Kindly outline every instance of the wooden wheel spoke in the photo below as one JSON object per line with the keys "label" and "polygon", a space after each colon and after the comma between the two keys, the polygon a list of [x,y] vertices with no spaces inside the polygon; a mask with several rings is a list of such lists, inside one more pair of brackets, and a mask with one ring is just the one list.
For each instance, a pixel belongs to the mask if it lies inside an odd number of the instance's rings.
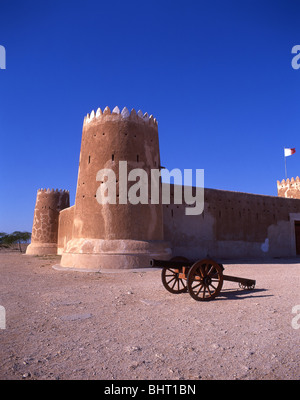
{"label": "wooden wheel spoke", "polygon": [[169,277],[173,277],[177,275],[175,274],[167,274],[164,276]]}
{"label": "wooden wheel spoke", "polygon": [[[183,293],[187,291],[187,289],[185,281],[181,278],[179,278],[179,274],[183,271],[180,267],[167,267],[162,269],[162,275],[161,273],[162,282],[166,290],[168,290],[170,293],[177,294]],[[180,262],[185,261],[189,262],[189,260],[183,257],[174,257],[171,261],[175,262],[180,261]]]}
{"label": "wooden wheel spoke", "polygon": [[211,285],[207,285],[206,287],[208,291],[210,296],[212,295],[212,293],[209,287]]}
{"label": "wooden wheel spoke", "polygon": [[172,287],[173,290],[175,286],[178,281],[175,277],[174,279],[175,279],[174,283]]}
{"label": "wooden wheel spoke", "polygon": [[202,281],[195,281],[193,283],[195,282],[195,285],[191,286],[193,287],[193,289],[197,287],[202,284]]}
{"label": "wooden wheel spoke", "polygon": [[206,260],[198,261],[190,268],[187,279],[187,287],[190,294],[195,300],[200,301],[207,301],[211,300],[217,296],[220,292],[223,284],[223,271],[220,266],[214,260]]}
{"label": "wooden wheel spoke", "polygon": [[198,291],[196,292],[198,293],[194,293],[198,296],[200,292],[201,292],[203,287],[205,286],[202,284]]}
{"label": "wooden wheel spoke", "polygon": [[169,284],[174,280],[176,280],[176,276],[172,276],[174,277],[168,281],[167,280],[167,284]]}
{"label": "wooden wheel spoke", "polygon": [[183,287],[185,287],[185,284],[183,280],[181,278],[180,281]]}
{"label": "wooden wheel spoke", "polygon": [[176,274],[175,270],[170,268],[169,268],[166,270],[172,273],[172,274]]}

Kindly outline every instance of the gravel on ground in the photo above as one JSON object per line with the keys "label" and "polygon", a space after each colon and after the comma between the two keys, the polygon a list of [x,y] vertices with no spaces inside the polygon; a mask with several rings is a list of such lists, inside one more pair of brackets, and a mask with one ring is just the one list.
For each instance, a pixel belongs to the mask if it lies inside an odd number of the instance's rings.
{"label": "gravel on ground", "polygon": [[300,378],[300,354],[299,350],[300,324],[300,258],[283,260],[230,262],[224,264],[226,274],[254,279],[257,281],[255,290],[241,290],[235,282],[225,282],[219,296],[211,302],[197,302],[186,293],[178,295],[171,294],[162,286],[160,270],[123,271],[116,273],[88,273],[58,270],[52,267],[60,261],[60,256],[28,256],[15,252],[1,251],[0,256],[0,305],[5,308],[6,329],[0,329],[0,379],[65,380],[93,379],[106,380],[220,380],[291,380]]}

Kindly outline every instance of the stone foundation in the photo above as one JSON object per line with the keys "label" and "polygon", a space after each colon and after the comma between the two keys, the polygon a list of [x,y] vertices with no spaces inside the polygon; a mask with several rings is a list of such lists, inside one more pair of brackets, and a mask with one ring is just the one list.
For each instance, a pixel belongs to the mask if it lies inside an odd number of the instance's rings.
{"label": "stone foundation", "polygon": [[160,241],[145,241],[123,240],[109,240],[87,239],[74,239],[69,241],[62,255],[61,266],[67,268],[94,271],[99,271],[105,269],[127,269],[146,268],[150,266],[150,260],[154,258],[159,259],[167,260],[171,258],[171,249],[169,243]]}
{"label": "stone foundation", "polygon": [[32,243],[27,247],[26,251],[26,255],[40,255],[38,256],[47,255],[57,255],[57,244],[53,243]]}

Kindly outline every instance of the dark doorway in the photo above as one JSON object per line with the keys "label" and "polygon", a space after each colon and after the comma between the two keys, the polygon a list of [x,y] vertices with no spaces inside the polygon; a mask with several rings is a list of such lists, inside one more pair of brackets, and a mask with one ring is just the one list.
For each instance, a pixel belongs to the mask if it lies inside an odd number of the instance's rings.
{"label": "dark doorway", "polygon": [[299,255],[300,255],[300,221],[295,221],[295,233],[296,249],[296,254]]}

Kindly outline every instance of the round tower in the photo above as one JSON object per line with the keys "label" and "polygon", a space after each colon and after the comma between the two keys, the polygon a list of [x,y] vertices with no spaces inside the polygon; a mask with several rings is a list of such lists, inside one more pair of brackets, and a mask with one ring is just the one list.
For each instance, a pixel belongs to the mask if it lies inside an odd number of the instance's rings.
{"label": "round tower", "polygon": [[27,248],[26,254],[31,255],[36,255],[57,254],[58,223],[59,217],[59,212],[70,206],[69,196],[69,192],[60,190],[40,189],[37,193],[36,203],[34,213],[33,225],[32,230],[31,243]]}
{"label": "round tower", "polygon": [[[62,255],[61,266],[97,270],[104,268],[113,269],[148,267],[151,258],[170,259],[171,252],[168,244],[163,241],[163,214],[161,202],[157,201],[158,204],[151,204],[150,191],[151,170],[159,170],[160,166],[159,146],[157,121],[153,117],[134,110],[130,113],[125,107],[121,113],[117,106],[112,112],[107,106],[104,111],[98,109],[96,113],[94,111],[84,119],[76,196],[75,202],[72,238],[67,244]],[[142,169],[147,175],[149,182],[146,199],[140,202],[133,204],[126,195],[137,181],[133,179],[128,182],[127,178],[133,169]],[[99,189],[107,180],[103,171],[113,171],[115,178],[115,202],[104,203],[99,201]]]}

